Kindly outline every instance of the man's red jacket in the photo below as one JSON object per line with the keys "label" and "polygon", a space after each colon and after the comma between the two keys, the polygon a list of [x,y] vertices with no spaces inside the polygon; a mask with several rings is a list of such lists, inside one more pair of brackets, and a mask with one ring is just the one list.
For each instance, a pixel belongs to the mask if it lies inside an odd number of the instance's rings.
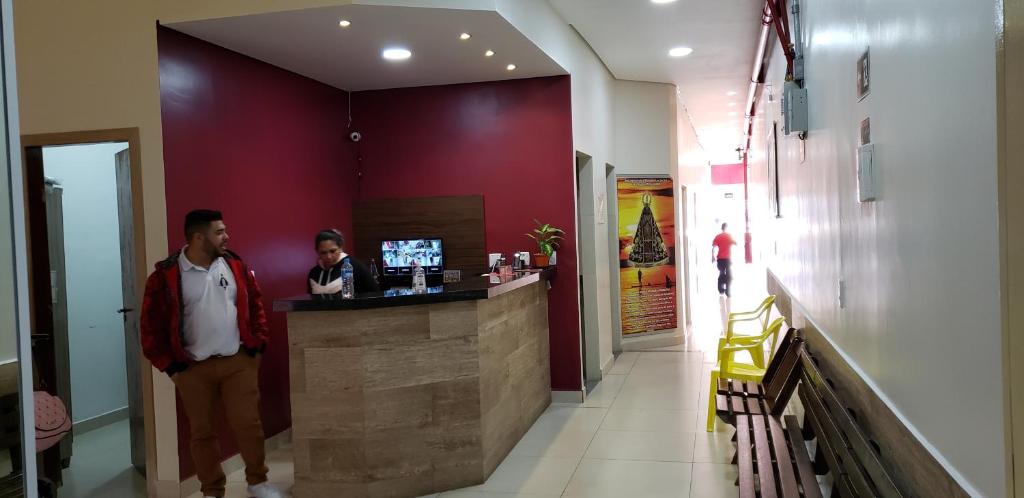
{"label": "man's red jacket", "polygon": [[[155,270],[147,279],[140,320],[141,346],[144,354],[156,368],[170,375],[185,370],[192,362],[185,348],[184,339],[183,303],[179,262],[180,251],[155,265]],[[224,257],[232,271],[237,287],[236,305],[239,334],[243,349],[254,355],[264,349],[268,339],[267,319],[262,302],[262,294],[253,274],[239,256],[229,251]]]}

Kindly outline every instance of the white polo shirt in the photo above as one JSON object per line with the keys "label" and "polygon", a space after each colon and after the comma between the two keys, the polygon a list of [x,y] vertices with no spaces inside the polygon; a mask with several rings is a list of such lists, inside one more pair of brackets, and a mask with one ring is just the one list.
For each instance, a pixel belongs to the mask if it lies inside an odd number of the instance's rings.
{"label": "white polo shirt", "polygon": [[231,268],[222,257],[217,258],[208,269],[195,265],[189,261],[183,249],[179,258],[184,309],[184,317],[185,349],[194,361],[201,361],[214,356],[231,356],[238,352],[240,345],[240,335],[237,323],[237,311],[236,307],[237,287]]}

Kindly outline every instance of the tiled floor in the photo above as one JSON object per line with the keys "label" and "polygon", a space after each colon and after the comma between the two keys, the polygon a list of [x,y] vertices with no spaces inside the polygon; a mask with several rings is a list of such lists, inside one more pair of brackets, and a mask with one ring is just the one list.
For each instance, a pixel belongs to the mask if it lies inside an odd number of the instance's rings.
{"label": "tiled floor", "polygon": [[[733,453],[732,428],[718,422],[715,433],[704,432],[709,373],[715,359],[704,352],[714,349],[721,330],[721,309],[728,304],[714,295],[694,298],[694,326],[684,345],[661,350],[623,353],[616,360],[611,371],[582,405],[557,404],[550,406],[487,481],[483,485],[429,496],[436,498],[500,498],[549,496],[638,498],[673,497],[712,498],[737,496],[735,467],[729,463]],[[763,273],[752,267],[736,267],[736,285],[731,303],[735,309],[750,309],[763,298]],[[291,486],[293,465],[287,449],[271,455],[272,482],[287,491]],[[244,476],[240,471],[230,476],[229,498],[244,498]]]}
{"label": "tiled floor", "polygon": [[75,437],[71,465],[63,474],[64,483],[58,492],[61,497],[76,498],[125,497],[146,497],[146,485],[145,478],[131,466],[129,426],[127,419]]}

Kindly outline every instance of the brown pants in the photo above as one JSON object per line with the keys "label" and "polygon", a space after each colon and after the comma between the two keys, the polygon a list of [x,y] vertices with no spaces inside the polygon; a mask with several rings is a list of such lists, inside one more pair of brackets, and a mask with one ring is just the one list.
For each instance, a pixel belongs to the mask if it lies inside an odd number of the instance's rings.
{"label": "brown pants", "polygon": [[258,372],[260,360],[240,350],[236,355],[209,359],[192,365],[185,371],[174,375],[172,379],[178,390],[191,427],[191,452],[204,496],[224,497],[226,477],[221,467],[221,454],[216,427],[216,416],[218,400],[222,403],[227,420],[235,436],[246,467],[247,482],[252,486],[266,481],[268,469],[265,463],[264,435],[259,410]]}

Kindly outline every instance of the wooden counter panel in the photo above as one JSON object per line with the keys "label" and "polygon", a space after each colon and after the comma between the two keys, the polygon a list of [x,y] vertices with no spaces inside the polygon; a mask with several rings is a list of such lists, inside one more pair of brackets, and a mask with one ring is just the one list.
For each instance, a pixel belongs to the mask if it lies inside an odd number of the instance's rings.
{"label": "wooden counter panel", "polygon": [[547,313],[547,293],[545,285],[531,285],[518,290],[480,302],[478,308],[481,327],[479,339],[480,343],[481,409],[483,416],[484,473],[490,475],[551,402]]}
{"label": "wooden counter panel", "polygon": [[491,299],[391,308],[322,312],[297,312],[288,314],[296,484],[292,493],[298,498],[332,496],[373,497],[412,497],[482,483],[550,403],[546,283],[540,282]]}

